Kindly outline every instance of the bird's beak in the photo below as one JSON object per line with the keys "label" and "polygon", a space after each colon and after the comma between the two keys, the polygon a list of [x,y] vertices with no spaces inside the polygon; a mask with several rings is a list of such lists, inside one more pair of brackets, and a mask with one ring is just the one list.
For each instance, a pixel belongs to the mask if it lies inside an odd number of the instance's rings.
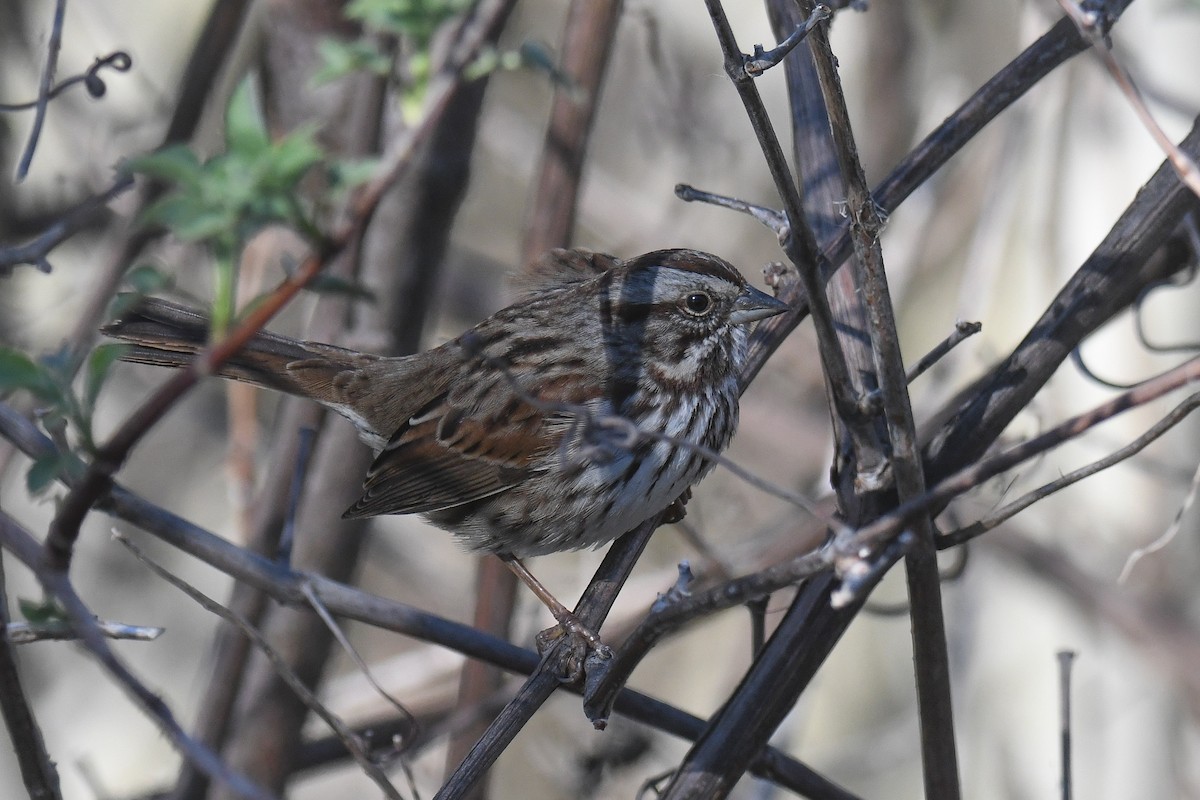
{"label": "bird's beak", "polygon": [[779,314],[789,309],[788,305],[751,286],[747,286],[735,301],[730,320],[734,324],[745,324]]}

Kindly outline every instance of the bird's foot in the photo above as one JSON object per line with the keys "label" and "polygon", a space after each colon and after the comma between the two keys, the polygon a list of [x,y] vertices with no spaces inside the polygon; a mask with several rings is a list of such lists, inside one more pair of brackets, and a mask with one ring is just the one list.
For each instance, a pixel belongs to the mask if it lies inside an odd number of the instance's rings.
{"label": "bird's foot", "polygon": [[581,683],[595,666],[612,658],[613,652],[600,638],[572,614],[559,619],[559,624],[540,632],[535,638],[536,647],[543,659],[556,659],[557,671],[562,682],[571,685]]}

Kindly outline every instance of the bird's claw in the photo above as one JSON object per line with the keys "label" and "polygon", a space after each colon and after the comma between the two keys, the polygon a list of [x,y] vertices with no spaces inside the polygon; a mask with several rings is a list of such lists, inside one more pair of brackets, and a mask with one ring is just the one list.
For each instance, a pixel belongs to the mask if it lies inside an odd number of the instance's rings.
{"label": "bird's claw", "polygon": [[597,663],[612,659],[613,652],[598,636],[576,619],[573,618],[540,632],[535,638],[536,647],[543,659],[555,659],[560,681],[568,685],[582,684],[588,671]]}

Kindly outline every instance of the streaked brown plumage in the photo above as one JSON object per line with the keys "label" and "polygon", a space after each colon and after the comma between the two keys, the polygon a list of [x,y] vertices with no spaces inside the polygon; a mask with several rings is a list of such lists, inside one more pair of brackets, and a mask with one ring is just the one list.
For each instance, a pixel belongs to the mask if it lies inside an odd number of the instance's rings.
{"label": "streaked brown plumage", "polygon": [[[415,355],[392,359],[262,332],[219,374],[310,398],[348,417],[377,454],[360,498],[345,514],[349,517],[418,512],[455,534],[471,549],[519,557],[603,544],[664,509],[712,467],[692,450],[653,437],[633,436],[613,418],[623,418],[646,430],[721,451],[728,443],[737,424],[737,378],[746,353],[747,323],[784,311],[784,304],[750,287],[733,267],[715,256],[692,250],[662,250],[626,260],[580,251],[552,251],[530,269],[528,295],[447,344]],[[168,366],[184,365],[207,340],[207,321],[201,314],[163,300],[147,300],[103,330],[134,345],[125,360]]]}

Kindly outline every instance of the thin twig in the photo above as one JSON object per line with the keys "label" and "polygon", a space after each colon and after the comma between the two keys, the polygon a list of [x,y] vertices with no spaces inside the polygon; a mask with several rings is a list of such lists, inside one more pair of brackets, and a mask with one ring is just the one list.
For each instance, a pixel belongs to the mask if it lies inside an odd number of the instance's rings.
{"label": "thin twig", "polygon": [[[40,641],[63,641],[77,639],[79,635],[72,625],[64,621],[38,622],[8,622],[7,627],[7,640],[14,644],[27,644]],[[165,632],[165,628],[153,626],[143,626],[100,620],[96,620],[96,627],[105,638],[117,640],[153,641]]]}
{"label": "thin twig", "polygon": [[119,659],[96,627],[94,616],[75,591],[65,571],[53,567],[44,561],[42,548],[35,539],[4,512],[0,510],[0,543],[31,569],[46,591],[58,600],[75,626],[85,648],[114,678],[158,726],[181,754],[212,779],[222,782],[241,796],[258,800],[272,800],[273,795],[229,768],[216,753],[186,734],[165,702],[141,682]]}
{"label": "thin twig", "polygon": [[797,25],[794,31],[783,41],[769,51],[764,51],[762,45],[756,44],[753,49],[753,55],[747,58],[744,66],[746,73],[757,78],[768,69],[777,65],[820,23],[830,18],[833,12],[828,5],[818,4],[801,24]]}
{"label": "thin twig", "polygon": [[1067,487],[1118,463],[1138,453],[1184,419],[1200,405],[1200,394],[1192,394],[1142,435],[1129,444],[1098,460],[1047,483],[996,510],[984,518],[972,524],[944,534],[938,538],[938,549],[944,549],[960,545],[996,527],[1035,503]]}
{"label": "thin twig", "polygon": [[978,322],[958,321],[953,332],[924,356],[907,372],[906,381],[910,384],[944,357],[959,344],[968,338],[980,332],[982,328],[982,324]]}
{"label": "thin twig", "polygon": [[747,214],[771,230],[781,242],[786,236],[789,229],[788,222],[785,214],[779,210],[754,204],[738,199],[698,189],[688,184],[680,183],[675,186],[674,192],[677,198],[685,202],[701,202]]}
{"label": "thin twig", "polygon": [[28,173],[44,122],[52,92],[62,36],[66,5],[66,0],[56,0],[55,10],[47,46],[47,54],[45,66],[42,73],[35,109],[35,118],[24,150],[16,172],[16,182],[21,183]]}
{"label": "thin twig", "polygon": [[372,759],[359,738],[339,717],[326,708],[290,667],[286,658],[272,646],[265,636],[239,614],[217,602],[151,559],[127,537],[114,530],[113,537],[131,552],[135,558],[160,578],[181,591],[205,610],[238,627],[268,659],[278,675],[312,712],[321,718],[339,737],[349,752],[385,795],[393,800],[401,800],[401,797],[382,771]]}
{"label": "thin twig", "polygon": [[1178,147],[1174,143],[1157,122],[1147,106],[1130,74],[1118,61],[1112,52],[1107,36],[1109,21],[1105,14],[1090,10],[1085,11],[1081,6],[1072,0],[1057,0],[1064,12],[1075,24],[1083,36],[1087,38],[1143,124],[1165,154],[1183,182],[1200,198],[1200,170],[1195,161]]}
{"label": "thin twig", "polygon": [[104,208],[116,197],[133,187],[135,181],[131,175],[123,174],[108,188],[99,194],[86,199],[62,214],[42,232],[24,244],[0,247],[0,276],[11,274],[15,266],[29,264],[44,273],[50,273],[52,268],[48,257],[50,252],[67,239],[79,232],[94,221],[99,211]]}
{"label": "thin twig", "polygon": [[[311,583],[305,583],[302,588],[310,606],[316,613],[347,654],[353,660],[360,671],[377,693],[405,719],[412,730],[418,730],[418,723],[415,715],[385,689],[377,680],[364,659],[350,641],[317,594]],[[413,796],[419,800],[419,795],[414,774],[405,753],[410,742],[401,742],[395,749],[401,767]]]}
{"label": "thin twig", "polygon": [[838,535],[839,567],[852,564],[869,552],[872,545],[886,539],[901,530],[911,516],[944,506],[949,500],[1011,468],[1077,437],[1091,428],[1136,407],[1143,405],[1200,379],[1200,357],[1197,357],[1139,386],[1085,412],[1070,418],[1040,435],[992,456],[969,465],[945,478],[923,495],[907,502],[846,537]]}
{"label": "thin twig", "polygon": [[309,606],[320,618],[358,668],[361,673],[376,692],[403,717],[407,717],[410,723],[415,722],[415,717],[402,703],[391,695],[377,680],[365,661],[350,641],[320,598],[311,582],[302,583],[302,590]]}

